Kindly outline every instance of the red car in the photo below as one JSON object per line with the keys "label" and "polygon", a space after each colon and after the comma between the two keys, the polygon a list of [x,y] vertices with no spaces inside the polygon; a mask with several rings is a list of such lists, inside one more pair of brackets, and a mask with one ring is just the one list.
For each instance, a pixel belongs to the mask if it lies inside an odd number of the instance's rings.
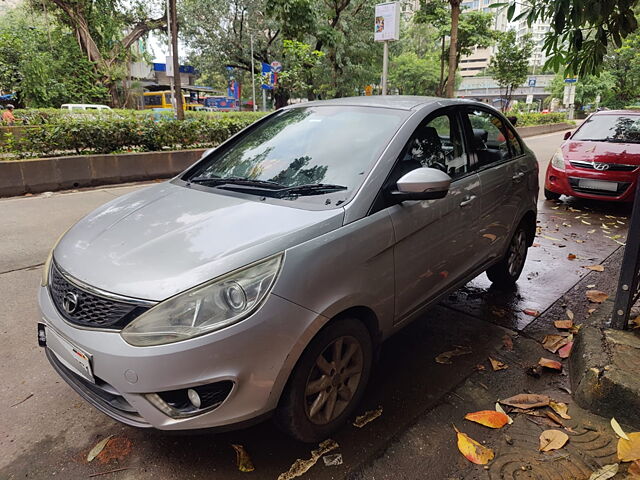
{"label": "red car", "polygon": [[544,191],[546,199],[553,200],[558,199],[562,194],[589,199],[619,201],[633,201],[640,165],[640,111],[603,111],[591,115],[585,121],[572,135],[569,131],[565,136],[565,141],[553,156],[547,168]]}

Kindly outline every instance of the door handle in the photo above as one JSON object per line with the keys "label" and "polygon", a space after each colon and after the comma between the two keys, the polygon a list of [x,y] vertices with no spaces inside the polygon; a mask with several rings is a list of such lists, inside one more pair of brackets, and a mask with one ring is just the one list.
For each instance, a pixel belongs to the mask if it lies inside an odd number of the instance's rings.
{"label": "door handle", "polygon": [[517,182],[519,182],[525,175],[525,173],[521,172],[519,172],[512,176],[512,179]]}
{"label": "door handle", "polygon": [[460,201],[460,206],[463,207],[470,205],[476,198],[476,195],[471,195],[461,202]]}

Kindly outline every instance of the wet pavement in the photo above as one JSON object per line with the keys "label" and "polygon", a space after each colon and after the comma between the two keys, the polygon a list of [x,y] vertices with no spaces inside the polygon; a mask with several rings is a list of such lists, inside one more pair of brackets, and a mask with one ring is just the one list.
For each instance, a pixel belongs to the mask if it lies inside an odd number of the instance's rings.
{"label": "wet pavement", "polygon": [[[505,475],[470,465],[456,450],[451,425],[464,426],[467,432],[481,437],[487,432],[462,420],[465,412],[492,407],[497,397],[526,390],[559,394],[559,388],[567,384],[567,376],[532,378],[522,372],[545,352],[529,333],[562,294],[570,290],[590,271],[583,267],[603,262],[619,248],[625,237],[629,207],[574,200],[547,202],[541,197],[537,239],[517,288],[509,292],[492,288],[483,274],[386,342],[359,413],[382,407],[383,415],[361,429],[348,424],[332,438],[338,442],[343,465],[325,466],[322,459],[303,477],[308,479],[357,478],[367,479],[540,478],[545,477]],[[0,370],[3,381],[0,399],[0,479],[28,478],[45,479],[57,477],[73,479],[113,471],[97,478],[116,479],[234,479],[248,476],[274,480],[298,458],[309,458],[312,446],[290,441],[269,422],[245,430],[214,435],[176,435],[130,428],[116,423],[87,405],[61,380],[54,375],[35,342],[36,303],[34,293],[40,277],[39,267],[55,238],[84,213],[110,198],[137,186],[40,197],[0,200],[0,209],[10,226],[0,226],[0,284],[4,305],[0,313],[0,334],[4,347],[0,352]],[[548,160],[562,140],[562,133],[526,139],[529,145],[538,155],[543,174]],[[257,469],[251,475],[237,471],[232,444],[243,444]],[[455,358],[452,365],[437,364],[434,356],[462,345],[470,348],[472,352]],[[85,455],[100,439],[115,435],[106,453],[88,464]],[[504,371],[492,372],[486,361],[491,354],[512,367]],[[513,339],[514,351],[504,350],[504,335]],[[598,461],[582,459],[587,468],[593,468]],[[498,435],[487,440],[499,445],[502,440]],[[517,427],[528,420],[517,418]],[[561,399],[571,401],[566,392]]]}

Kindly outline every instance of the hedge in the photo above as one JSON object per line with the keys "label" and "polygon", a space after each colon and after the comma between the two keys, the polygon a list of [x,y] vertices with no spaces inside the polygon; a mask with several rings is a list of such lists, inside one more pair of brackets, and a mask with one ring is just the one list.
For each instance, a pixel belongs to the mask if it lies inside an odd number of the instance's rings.
{"label": "hedge", "polygon": [[568,122],[567,113],[518,113],[516,116],[518,120],[516,126],[519,127],[552,124]]}
{"label": "hedge", "polygon": [[[41,157],[65,154],[116,153],[126,151],[151,151],[209,147],[217,145],[263,116],[265,113],[243,112],[215,113],[188,112],[186,121],[178,121],[169,116],[160,115],[157,118],[147,113],[141,114],[129,111],[123,115],[118,112],[95,114],[53,114],[37,127],[27,128],[19,135],[5,134],[4,143],[0,148],[12,158]],[[36,125],[45,118],[47,112],[40,110],[32,114],[30,125]]]}

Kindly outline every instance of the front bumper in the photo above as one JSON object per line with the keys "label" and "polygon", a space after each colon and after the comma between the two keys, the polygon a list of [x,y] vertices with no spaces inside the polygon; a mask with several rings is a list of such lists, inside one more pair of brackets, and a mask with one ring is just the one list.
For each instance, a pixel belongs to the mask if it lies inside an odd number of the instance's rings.
{"label": "front bumper", "polygon": [[[89,403],[116,420],[137,427],[152,427],[163,430],[184,430],[222,427],[245,422],[266,415],[276,407],[282,391],[298,357],[325,319],[317,314],[272,294],[256,313],[243,321],[222,330],[188,340],[166,345],[146,347],[135,347],[126,343],[118,332],[76,327],[66,322],[57,311],[46,287],[40,287],[39,302],[46,330],[68,342],[90,356],[95,384],[73,368],[73,364],[51,348],[46,348],[47,356],[54,368],[67,383]],[[174,418],[164,413],[151,402],[147,395],[205,385],[225,381],[233,381],[233,387],[224,401],[212,410],[185,418]]]}
{"label": "front bumper", "polygon": [[[610,171],[604,172],[572,167],[569,162],[565,162],[567,167],[565,171],[558,170],[549,163],[545,177],[545,189],[560,194],[594,200],[601,200],[625,202],[629,202],[633,201],[638,177],[638,169],[631,172],[614,172]],[[595,190],[580,188],[579,183],[580,179],[584,179],[599,180],[609,182],[615,182],[619,185],[616,191]]]}

